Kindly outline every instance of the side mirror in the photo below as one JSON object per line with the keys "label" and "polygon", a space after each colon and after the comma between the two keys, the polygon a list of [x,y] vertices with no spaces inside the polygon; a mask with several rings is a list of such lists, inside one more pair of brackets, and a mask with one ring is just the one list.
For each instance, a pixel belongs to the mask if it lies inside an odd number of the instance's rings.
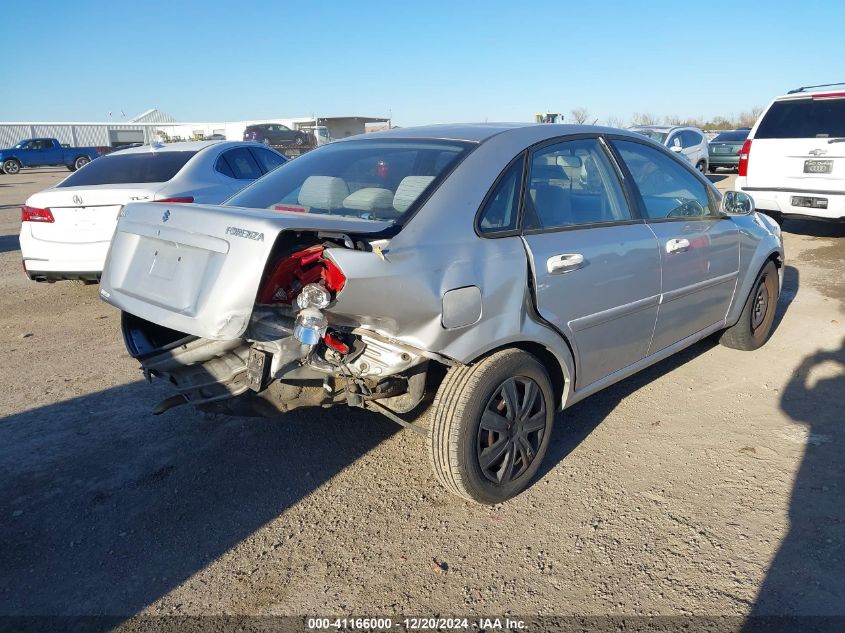
{"label": "side mirror", "polygon": [[751,215],[755,210],[755,205],[752,197],[746,193],[741,191],[727,191],[722,198],[720,208],[721,212],[727,215]]}
{"label": "side mirror", "polygon": [[670,147],[671,152],[672,151],[678,153],[682,152],[682,147],[679,145],[674,145]]}

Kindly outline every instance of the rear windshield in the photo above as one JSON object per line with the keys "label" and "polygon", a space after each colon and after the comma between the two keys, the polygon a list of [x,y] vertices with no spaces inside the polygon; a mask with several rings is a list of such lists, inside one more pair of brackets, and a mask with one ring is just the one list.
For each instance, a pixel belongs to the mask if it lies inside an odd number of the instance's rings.
{"label": "rear windshield", "polygon": [[722,132],[715,137],[711,142],[729,142],[744,141],[746,140],[750,130],[736,130],[734,131]]}
{"label": "rear windshield", "polygon": [[775,101],[768,110],[755,133],[755,138],[762,139],[787,138],[845,137],[845,99],[807,99]]}
{"label": "rear windshield", "polygon": [[664,143],[667,137],[667,133],[655,130],[641,129],[634,129],[634,131],[662,144]]}
{"label": "rear windshield", "polygon": [[285,211],[337,215],[357,218],[399,221],[411,210],[415,202],[426,195],[473,145],[468,143],[440,141],[345,141],[323,146],[289,162],[233,196],[225,204],[232,206]]}
{"label": "rear windshield", "polygon": [[118,153],[98,158],[70,176],[57,186],[66,187],[130,183],[156,183],[169,181],[197,153],[193,151],[159,151],[142,153]]}

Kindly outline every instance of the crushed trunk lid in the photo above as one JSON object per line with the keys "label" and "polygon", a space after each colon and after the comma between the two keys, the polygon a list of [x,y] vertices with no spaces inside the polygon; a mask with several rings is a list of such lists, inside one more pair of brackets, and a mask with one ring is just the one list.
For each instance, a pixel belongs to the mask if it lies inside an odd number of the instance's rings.
{"label": "crushed trunk lid", "polygon": [[239,338],[247,327],[264,270],[278,236],[284,231],[319,231],[332,233],[365,234],[378,233],[390,227],[392,223],[316,214],[290,213],[206,205],[145,203],[126,205],[121,214],[101,279],[101,298],[120,309],[173,330],[208,339],[229,340]]}

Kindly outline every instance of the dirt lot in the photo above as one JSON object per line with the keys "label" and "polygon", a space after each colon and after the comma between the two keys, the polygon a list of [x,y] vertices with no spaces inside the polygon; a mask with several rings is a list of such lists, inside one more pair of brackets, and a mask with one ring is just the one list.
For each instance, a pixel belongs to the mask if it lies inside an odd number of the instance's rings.
{"label": "dirt lot", "polygon": [[[344,409],[305,411],[275,421],[203,416],[183,407],[154,418],[150,408],[169,393],[163,385],[147,385],[123,349],[117,311],[99,300],[96,287],[34,284],[21,275],[17,207],[28,195],[68,175],[65,170],[41,170],[0,177],[0,515],[0,614],[484,614],[845,614],[845,417],[845,226],[786,222],[788,264],[778,326],[771,341],[755,354],[728,350],[708,340],[560,414],[545,470],[533,486],[514,501],[493,509],[468,504],[443,491],[430,475],[424,439],[372,414]],[[733,179],[715,176],[723,188]]]}

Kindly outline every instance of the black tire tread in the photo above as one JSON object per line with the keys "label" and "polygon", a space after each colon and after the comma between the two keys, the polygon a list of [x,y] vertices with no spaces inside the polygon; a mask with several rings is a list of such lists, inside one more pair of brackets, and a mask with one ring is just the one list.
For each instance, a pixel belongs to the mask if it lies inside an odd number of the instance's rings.
{"label": "black tire tread", "polygon": [[[762,346],[771,334],[771,328],[761,343],[755,338],[750,326],[750,313],[755,294],[760,280],[766,273],[777,275],[777,269],[774,262],[770,260],[763,267],[758,274],[746,300],[737,323],[723,331],[719,341],[723,345],[730,348],[745,351],[752,351]],[[776,310],[779,294],[771,298],[773,304],[771,309]]]}
{"label": "black tire tread", "polygon": [[515,357],[528,356],[542,368],[542,364],[522,350],[511,348],[497,352],[473,365],[456,365],[449,370],[435,396],[431,410],[431,438],[429,445],[432,468],[439,482],[450,492],[473,502],[490,503],[473,495],[464,481],[461,472],[461,458],[458,453],[460,426],[464,411],[477,395],[477,385],[488,374]]}

